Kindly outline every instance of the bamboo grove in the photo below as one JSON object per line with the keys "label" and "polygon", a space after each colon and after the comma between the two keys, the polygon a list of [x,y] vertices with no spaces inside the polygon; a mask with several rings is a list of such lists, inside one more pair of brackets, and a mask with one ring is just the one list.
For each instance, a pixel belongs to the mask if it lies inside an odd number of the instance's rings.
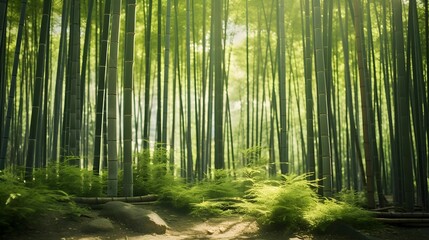
{"label": "bamboo grove", "polygon": [[[252,166],[263,167],[269,176],[292,173],[310,173],[309,178],[318,181],[320,195],[329,197],[343,189],[365,191],[369,208],[385,206],[389,195],[395,205],[412,211],[415,205],[429,211],[428,181],[429,127],[428,92],[429,33],[427,0],[197,0],[114,0],[14,1],[0,0],[0,170],[9,171],[31,182],[33,170],[61,162],[92,170],[95,175],[107,175],[107,195],[116,196],[120,187],[125,196],[133,196],[133,168],[139,166],[141,159],[151,156],[165,165],[165,170],[191,184],[215,177],[216,170],[225,169],[232,176],[237,176],[241,169]],[[118,186],[119,172],[123,172],[123,186]]]}

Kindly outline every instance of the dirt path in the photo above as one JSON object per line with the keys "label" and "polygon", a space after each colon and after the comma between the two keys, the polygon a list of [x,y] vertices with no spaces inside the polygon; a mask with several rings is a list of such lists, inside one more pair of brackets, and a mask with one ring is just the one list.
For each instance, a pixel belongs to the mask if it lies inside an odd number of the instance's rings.
{"label": "dirt path", "polygon": [[88,234],[82,231],[82,227],[94,219],[98,217],[98,210],[91,210],[85,215],[78,217],[76,216],[72,217],[59,214],[48,214],[29,224],[27,230],[13,232],[7,235],[0,236],[0,239],[15,240],[33,240],[37,239],[50,240],[102,240],[106,239],[153,240],[213,239],[267,239],[269,240],[288,239],[296,240],[301,239],[312,239],[325,240],[332,239],[336,240],[347,239],[391,239],[395,240],[410,239],[429,239],[429,228],[413,228],[385,227],[379,230],[363,231],[359,231],[364,234],[357,236],[343,233],[339,231],[328,234],[314,235],[304,233],[300,234],[288,234],[287,231],[267,232],[261,232],[258,227],[255,221],[239,216],[232,216],[217,218],[203,219],[179,213],[159,206],[151,205],[143,205],[142,207],[154,211],[163,218],[169,227],[164,235],[142,235],[127,228],[120,223],[114,222],[114,227],[113,231]]}
{"label": "dirt path", "polygon": [[85,240],[114,239],[131,239],[135,240],[140,239],[169,239],[173,240],[184,239],[247,239],[257,237],[259,230],[255,221],[251,220],[247,220],[239,216],[235,216],[219,218],[204,219],[182,214],[159,206],[147,205],[142,207],[156,212],[165,220],[169,227],[164,235],[142,235],[127,228],[120,223],[114,222],[114,230],[104,233],[96,233],[86,234],[81,228],[94,219],[98,217],[98,210],[91,210],[83,216],[67,216],[59,214],[47,214],[26,226],[27,230],[13,232],[0,237],[0,239],[6,239],[10,240],[19,239],[27,240],[42,239],[53,239],[70,240],[74,239]]}

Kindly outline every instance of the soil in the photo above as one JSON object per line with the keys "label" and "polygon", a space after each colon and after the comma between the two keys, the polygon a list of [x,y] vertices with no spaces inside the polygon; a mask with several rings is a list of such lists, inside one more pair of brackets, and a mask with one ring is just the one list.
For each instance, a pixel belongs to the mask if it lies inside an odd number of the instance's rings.
{"label": "soil", "polygon": [[158,240],[213,239],[266,239],[271,240],[286,239],[297,240],[302,239],[331,240],[362,239],[387,239],[398,240],[411,239],[415,240],[424,239],[429,239],[429,227],[412,227],[384,226],[371,230],[361,230],[335,229],[323,234],[305,233],[291,233],[286,230],[272,231],[268,232],[260,230],[255,220],[239,216],[218,217],[206,219],[184,214],[167,208],[156,205],[141,205],[140,207],[154,211],[167,223],[169,227],[164,235],[142,235],[126,228],[122,223],[113,222],[115,230],[107,232],[89,234],[82,232],[82,227],[92,220],[98,217],[98,210],[91,209],[81,216],[72,216],[50,213],[40,217],[26,226],[21,230],[12,232],[5,235],[0,235],[0,239],[15,240],[34,240],[38,239],[49,240],[102,240],[106,239],[149,240]]}

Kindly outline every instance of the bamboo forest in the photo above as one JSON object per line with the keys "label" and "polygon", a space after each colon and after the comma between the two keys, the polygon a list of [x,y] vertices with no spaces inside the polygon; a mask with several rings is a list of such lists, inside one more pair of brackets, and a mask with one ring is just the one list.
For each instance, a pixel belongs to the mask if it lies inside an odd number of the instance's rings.
{"label": "bamboo forest", "polygon": [[116,201],[129,203],[137,199],[183,210],[194,215],[224,216],[228,214],[253,217],[261,228],[290,229],[300,231],[324,230],[339,219],[355,227],[372,224],[392,213],[420,214],[422,222],[429,223],[429,64],[429,17],[428,0],[80,0],[0,0],[0,227],[12,231],[21,222],[32,221],[49,209],[56,211],[70,211],[80,216],[83,205],[109,204]]}

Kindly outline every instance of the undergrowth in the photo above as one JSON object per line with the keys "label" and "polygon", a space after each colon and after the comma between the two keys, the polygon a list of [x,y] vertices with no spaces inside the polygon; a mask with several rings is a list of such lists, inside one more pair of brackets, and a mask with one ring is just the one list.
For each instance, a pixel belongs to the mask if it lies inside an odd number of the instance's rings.
{"label": "undergrowth", "polygon": [[331,224],[337,221],[340,221],[355,227],[362,228],[367,228],[372,226],[376,223],[370,212],[349,204],[345,202],[338,201],[334,199],[325,199],[325,200],[317,202],[314,207],[309,211],[305,212],[304,217],[310,226],[314,229],[318,230],[323,231]]}
{"label": "undergrowth", "polygon": [[[328,226],[336,221],[340,221],[358,227],[370,226],[374,221],[370,213],[362,209],[364,202],[364,195],[353,191],[343,191],[334,196],[339,200],[329,199],[322,199],[316,194],[317,187],[316,182],[307,181],[309,175],[285,175],[275,178],[269,178],[266,162],[253,159],[252,163],[236,172],[231,172],[224,170],[215,170],[205,180],[188,183],[183,179],[174,176],[174,167],[170,166],[165,149],[158,147],[151,157],[147,150],[138,155],[138,164],[134,169],[134,195],[157,194],[160,204],[201,217],[225,216],[238,213],[253,216],[263,229],[281,229],[286,228],[291,231],[306,230],[313,230],[324,231]],[[34,188],[29,188],[15,178],[8,177],[4,174],[0,180],[0,226],[10,228],[15,223],[28,219],[35,214],[40,213],[41,209],[63,210],[63,208],[55,209],[59,203],[70,203],[69,194],[77,196],[101,196],[105,187],[102,178],[94,175],[89,171],[65,164],[51,165],[44,169],[36,170],[34,176],[34,181],[26,184]],[[122,186],[120,176],[118,186]]]}
{"label": "undergrowth", "polygon": [[312,183],[306,180],[306,175],[291,175],[289,176],[285,176],[280,180],[267,180],[258,182],[254,182],[253,186],[247,191],[248,195],[247,196],[248,200],[241,204],[240,207],[245,213],[255,216],[259,224],[265,228],[275,228],[283,226],[286,226],[294,230],[296,230],[306,225],[306,220],[304,216],[306,212],[311,210],[313,206],[317,203],[317,197],[314,191],[311,189]]}
{"label": "undergrowth", "polygon": [[71,200],[69,195],[63,191],[57,190],[51,190],[44,188],[30,188],[25,186],[23,182],[12,176],[5,173],[0,172],[0,233],[4,233],[17,228],[24,227],[33,219],[48,212],[57,212],[65,214],[79,214],[82,210]]}
{"label": "undergrowth", "polygon": [[[204,201],[222,198],[233,198],[243,196],[243,191],[239,189],[240,185],[229,176],[230,174],[220,171],[216,171],[214,179],[195,183],[186,183],[183,179],[174,177],[167,163],[167,155],[164,148],[158,148],[151,157],[146,151],[138,155],[138,165],[135,169],[134,174],[134,195],[158,194],[160,204],[185,212],[193,212],[197,215],[201,215],[198,212],[202,213],[205,206]],[[222,214],[222,211],[216,210],[212,207],[206,210]]]}
{"label": "undergrowth", "polygon": [[285,175],[275,178],[269,178],[265,164],[260,161],[255,161],[234,174],[225,170],[217,170],[213,172],[213,178],[190,184],[179,178],[175,178],[167,165],[166,157],[166,153],[161,151],[150,158],[149,154],[141,154],[135,174],[135,192],[142,195],[151,193],[158,194],[160,203],[178,210],[189,212],[193,215],[203,217],[224,216],[238,213],[253,216],[263,229],[273,229],[286,228],[293,231],[302,230],[311,230],[324,231],[328,225],[338,220],[356,227],[364,227],[370,225],[374,222],[369,212],[362,209],[364,199],[362,194],[351,191],[342,191],[336,196],[339,200],[319,198],[316,192],[317,188],[316,182],[307,181],[309,174],[297,175]]}
{"label": "undergrowth", "polygon": [[358,192],[354,190],[353,190],[344,189],[336,194],[335,193],[335,198],[350,205],[364,208],[367,207],[367,203],[366,199],[365,194],[364,192]]}
{"label": "undergrowth", "polygon": [[45,187],[52,190],[61,190],[71,195],[83,197],[94,197],[103,195],[104,184],[100,176],[95,176],[92,171],[75,166],[66,163],[55,164],[49,164],[46,168],[36,169],[33,175],[34,181],[27,184],[39,187]]}

